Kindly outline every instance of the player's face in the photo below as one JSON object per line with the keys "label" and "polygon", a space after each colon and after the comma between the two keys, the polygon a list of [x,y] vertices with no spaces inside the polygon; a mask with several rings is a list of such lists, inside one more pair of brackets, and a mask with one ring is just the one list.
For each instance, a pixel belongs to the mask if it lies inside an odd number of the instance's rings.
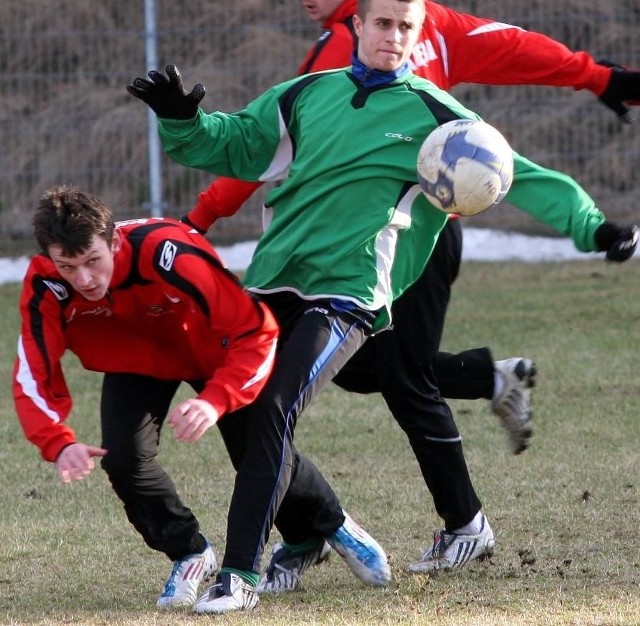
{"label": "player's face", "polygon": [[398,0],[372,0],[369,9],[364,17],[354,15],[354,23],[355,31],[359,38],[358,51],[358,59],[369,68],[385,71],[391,71],[400,67],[409,57],[418,38],[425,15],[423,3],[419,2],[402,2]]}
{"label": "player's face", "polygon": [[317,22],[323,22],[332,15],[343,0],[302,0],[302,5],[311,20]]}
{"label": "player's face", "polygon": [[65,256],[60,246],[56,245],[49,246],[48,251],[49,255],[61,276],[67,280],[75,290],[88,300],[97,301],[103,298],[107,293],[114,269],[114,256],[120,245],[119,235],[116,233],[111,244],[100,237],[94,235],[93,240],[85,252],[72,256]]}

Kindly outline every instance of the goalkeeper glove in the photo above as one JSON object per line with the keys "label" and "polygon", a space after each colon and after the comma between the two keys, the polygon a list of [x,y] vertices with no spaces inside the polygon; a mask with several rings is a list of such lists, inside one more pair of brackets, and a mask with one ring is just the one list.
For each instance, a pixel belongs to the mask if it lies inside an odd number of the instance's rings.
{"label": "goalkeeper glove", "polygon": [[604,105],[613,110],[623,123],[630,124],[633,122],[633,116],[627,107],[624,103],[628,103],[639,104],[640,96],[640,72],[629,70],[623,66],[606,60],[601,60],[597,64],[612,68],[611,76],[605,89],[599,97],[599,99]]}
{"label": "goalkeeper glove", "polygon": [[630,259],[633,255],[636,249],[639,236],[638,227],[635,225],[619,226],[611,222],[605,221],[596,229],[594,236],[599,251],[606,251],[606,256],[607,260],[620,263]]}
{"label": "goalkeeper glove", "polygon": [[199,104],[206,92],[204,85],[197,83],[189,93],[185,91],[179,69],[174,65],[167,65],[165,75],[154,70],[148,72],[149,81],[143,78],[136,78],[131,85],[127,86],[127,90],[130,94],[146,103],[156,114],[160,118],[183,120],[192,119],[197,113]]}

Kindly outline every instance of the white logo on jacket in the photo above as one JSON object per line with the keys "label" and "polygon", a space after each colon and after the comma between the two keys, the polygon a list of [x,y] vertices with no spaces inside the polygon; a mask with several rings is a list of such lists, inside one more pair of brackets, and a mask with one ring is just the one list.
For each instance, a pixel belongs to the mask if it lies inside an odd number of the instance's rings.
{"label": "white logo on jacket", "polygon": [[397,133],[387,132],[386,134],[385,132],[385,137],[389,138],[402,140],[406,142],[410,142],[414,140],[412,136],[408,136],[401,133]]}
{"label": "white logo on jacket", "polygon": [[176,256],[177,251],[177,247],[167,240],[164,244],[160,259],[160,265],[164,270],[169,271],[171,270]]}
{"label": "white logo on jacket", "polygon": [[418,67],[428,66],[431,61],[435,61],[438,57],[435,48],[430,40],[426,40],[417,42],[413,49],[409,60],[409,64],[412,71],[415,71]]}
{"label": "white logo on jacket", "polygon": [[58,282],[46,280],[43,280],[44,283],[59,301],[63,300],[69,297],[68,291],[64,285]]}

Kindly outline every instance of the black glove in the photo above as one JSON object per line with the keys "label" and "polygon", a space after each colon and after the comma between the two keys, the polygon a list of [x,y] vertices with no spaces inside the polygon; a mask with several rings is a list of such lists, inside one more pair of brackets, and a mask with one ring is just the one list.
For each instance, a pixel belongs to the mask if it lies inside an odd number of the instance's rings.
{"label": "black glove", "polygon": [[599,97],[600,101],[606,106],[614,111],[621,121],[627,124],[631,124],[634,118],[630,111],[624,103],[630,101],[640,101],[640,72],[636,71],[631,71],[621,65],[605,60],[599,60],[598,64],[612,68],[611,76],[608,84],[603,92]]}
{"label": "black glove", "polygon": [[596,230],[594,235],[596,244],[600,251],[606,251],[606,258],[611,261],[620,263],[630,259],[633,255],[637,246],[639,235],[638,227],[635,225],[619,226],[611,222],[605,221]]}
{"label": "black glove", "polygon": [[131,85],[127,86],[127,90],[130,94],[146,103],[156,114],[160,118],[184,120],[193,118],[197,113],[199,104],[206,92],[204,85],[198,82],[188,94],[184,88],[179,70],[175,65],[167,65],[166,70],[167,76],[154,70],[148,72],[150,81],[143,78],[136,78]]}

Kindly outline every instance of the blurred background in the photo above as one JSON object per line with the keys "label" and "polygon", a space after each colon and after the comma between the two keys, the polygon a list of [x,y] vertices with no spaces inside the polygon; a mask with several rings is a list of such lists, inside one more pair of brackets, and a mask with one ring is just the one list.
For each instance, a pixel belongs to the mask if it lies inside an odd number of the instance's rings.
{"label": "blurred background", "polygon": [[[155,120],[150,126],[146,107],[127,94],[125,87],[134,78],[145,74],[150,53],[156,69],[173,62],[181,69],[186,87],[202,81],[207,87],[204,110],[235,111],[273,84],[294,75],[304,54],[322,31],[308,19],[298,0],[136,0],[1,0],[0,11],[0,254],[9,255],[30,244],[31,208],[42,193],[53,184],[72,183],[98,194],[113,207],[119,220],[153,214],[180,217],[195,203],[198,193],[214,179],[211,175],[174,164],[163,155],[159,158],[155,197],[149,171],[149,141],[154,142]],[[572,174],[589,192],[609,217],[620,221],[639,220],[637,190],[640,186],[640,124],[625,126],[589,92],[539,87],[495,87],[464,85],[453,90],[455,96],[501,130],[516,150],[546,166]],[[452,8],[546,33],[576,50],[587,50],[597,59],[607,59],[632,67],[640,67],[640,0],[459,0],[445,3]],[[259,207],[265,192],[265,187],[231,220],[220,220],[209,237],[218,245],[256,238],[260,231]],[[551,234],[546,229],[515,209],[503,205],[473,218],[473,226],[497,227],[533,234]]]}

